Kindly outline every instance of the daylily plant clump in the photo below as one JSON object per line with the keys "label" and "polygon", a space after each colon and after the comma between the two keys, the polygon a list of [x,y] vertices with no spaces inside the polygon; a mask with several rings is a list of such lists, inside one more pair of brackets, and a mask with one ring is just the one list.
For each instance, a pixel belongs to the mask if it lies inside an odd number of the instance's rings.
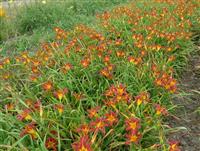
{"label": "daylily plant clump", "polygon": [[180,149],[178,140],[169,140],[166,138],[167,130],[171,127],[163,122],[163,117],[170,116],[174,117],[169,111],[174,107],[170,102],[171,96],[179,94],[180,92],[176,78],[176,71],[183,66],[190,51],[188,48],[192,46],[190,29],[195,19],[195,13],[199,5],[196,1],[176,0],[151,0],[153,1],[134,2],[97,15],[98,22],[92,28],[85,25],[78,25],[72,31],[67,31],[58,27],[54,27],[55,35],[55,40],[51,42],[45,43],[35,52],[31,52],[25,51],[17,55],[1,59],[0,64],[0,76],[1,120],[0,122],[4,131],[0,132],[1,137],[0,142],[18,150],[26,148],[30,150],[40,149],[41,150],[55,150],[95,151],[100,150],[104,151],[109,150],[146,150],[179,151]]}

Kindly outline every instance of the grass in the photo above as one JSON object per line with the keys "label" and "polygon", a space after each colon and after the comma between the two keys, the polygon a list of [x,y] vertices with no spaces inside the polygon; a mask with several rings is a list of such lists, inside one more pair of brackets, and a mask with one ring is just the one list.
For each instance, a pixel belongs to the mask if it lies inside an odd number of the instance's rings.
{"label": "grass", "polygon": [[[178,140],[170,140],[166,137],[167,133],[170,129],[163,121],[167,116],[174,117],[172,110],[177,107],[171,103],[171,99],[177,95],[182,95],[179,86],[177,78],[179,73],[187,62],[187,58],[194,46],[191,40],[191,34],[192,26],[197,26],[198,11],[199,5],[196,1],[183,2],[183,1],[156,1],[138,1],[114,8],[113,10],[97,15],[96,21],[91,24],[80,24],[71,29],[66,26],[54,28],[54,40],[43,43],[41,47],[37,47],[38,51],[34,52],[24,51],[9,57],[4,57],[0,63],[0,100],[1,98],[0,113],[0,142],[2,149],[11,150],[62,150],[89,151],[93,150],[102,151],[112,150],[147,151],[159,150],[166,151],[175,151],[179,149]],[[37,24],[39,30],[41,26]]]}
{"label": "grass", "polygon": [[[49,0],[45,5],[39,1],[33,2],[25,5],[18,8],[12,7],[10,5],[10,10],[7,11],[7,17],[1,17],[1,38],[0,36],[1,41],[1,45],[3,53],[6,51],[11,50],[13,55],[13,51],[35,50],[38,45],[42,42],[53,40],[52,29],[57,26],[67,29],[71,29],[75,24],[82,23],[89,24],[95,20],[95,15],[100,12],[107,9],[111,8],[120,3],[124,3],[129,1],[127,0],[114,0],[106,1],[108,0],[82,1],[75,0],[59,1],[55,1]],[[9,11],[14,12],[9,15]]]}

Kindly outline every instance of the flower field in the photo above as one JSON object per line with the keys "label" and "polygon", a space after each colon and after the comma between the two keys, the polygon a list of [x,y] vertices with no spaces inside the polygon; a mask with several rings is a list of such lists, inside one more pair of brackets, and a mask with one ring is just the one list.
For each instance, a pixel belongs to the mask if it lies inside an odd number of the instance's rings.
{"label": "flower field", "polygon": [[174,117],[172,113],[176,106],[171,103],[172,97],[181,95],[182,91],[179,87],[178,76],[187,63],[188,56],[192,51],[194,46],[191,40],[192,34],[191,29],[199,23],[198,13],[200,4],[198,1],[176,0],[147,0],[145,1],[137,1],[116,7],[111,11],[107,11],[101,14],[96,15],[97,21],[90,27],[83,24],[75,26],[73,30],[68,31],[59,27],[54,27],[55,38],[53,42],[42,43],[40,48],[35,52],[24,51],[13,56],[1,58],[0,64],[0,147],[3,150],[28,150],[45,151],[45,150],[64,151],[181,151],[178,140],[171,140],[167,138],[168,131],[172,128],[163,121],[168,117]]}

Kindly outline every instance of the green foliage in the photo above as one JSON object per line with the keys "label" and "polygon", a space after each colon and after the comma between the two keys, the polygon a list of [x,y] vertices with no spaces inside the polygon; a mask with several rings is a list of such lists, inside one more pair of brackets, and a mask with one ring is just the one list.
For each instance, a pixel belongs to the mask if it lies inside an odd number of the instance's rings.
{"label": "green foliage", "polygon": [[50,28],[57,26],[65,28],[70,28],[72,27],[79,22],[83,23],[87,23],[90,19],[90,17],[103,10],[106,8],[111,7],[120,3],[121,2],[125,2],[128,0],[120,0],[114,1],[116,0],[109,1],[105,0],[85,1],[73,0],[71,1],[47,1],[46,5],[40,2],[37,2],[34,4],[27,5],[27,6],[19,10],[19,11],[16,16],[16,23],[18,26],[19,32],[23,33],[32,32],[33,32],[33,30],[41,27]]}
{"label": "green foliage", "polygon": [[89,24],[95,20],[95,15],[100,12],[104,10],[109,9],[118,4],[128,2],[128,0],[108,0],[110,1],[104,0],[86,0],[81,1],[77,0],[73,0],[59,1],[50,0],[45,4],[41,3],[41,1],[36,1],[35,3],[31,3],[18,8],[14,8],[14,10],[7,10],[7,12],[12,11],[14,12],[11,17],[7,19],[5,18],[1,20],[2,25],[1,32],[1,45],[3,53],[7,53],[8,50],[15,51],[19,51],[27,49],[28,50],[34,50],[39,44],[45,40],[49,41],[53,39],[51,31],[54,27],[58,26],[67,29],[71,29],[75,25],[80,23]]}
{"label": "green foliage", "polygon": [[[37,51],[25,51],[0,59],[0,97],[1,101],[0,108],[0,134],[4,136],[0,140],[3,148],[17,150],[72,150],[76,151],[81,149],[105,151],[111,150],[148,151],[159,150],[166,151],[179,148],[177,142],[168,142],[166,134],[170,127],[164,123],[163,118],[170,116],[174,117],[170,111],[176,107],[170,101],[173,96],[181,95],[178,85],[177,74],[185,64],[193,46],[190,38],[192,26],[195,17],[197,6],[193,1],[186,3],[179,1],[160,2],[156,1],[139,1],[123,6],[116,7],[112,11],[97,15],[98,21],[85,25],[81,24],[69,29],[74,23],[55,22],[53,10],[49,12],[51,16],[49,20],[45,16],[36,14],[34,18],[32,13],[28,15],[31,20],[31,24],[26,21],[21,25],[26,30],[20,32],[36,32],[39,38],[42,32],[41,27],[45,26],[43,30],[45,34],[47,28],[54,28],[55,34],[50,34],[51,41],[45,41],[46,33],[40,47],[36,47]],[[72,13],[77,14],[75,23],[82,21],[87,24],[90,19],[89,14],[95,14],[96,5],[101,6],[102,1],[92,3],[86,1],[84,6],[72,0]],[[26,35],[18,44],[22,49],[27,49],[27,45],[31,46],[36,40],[31,41]],[[60,13],[60,18],[70,21],[70,15],[65,18]],[[55,9],[58,13],[64,11]],[[43,23],[48,21],[47,26]],[[105,1],[104,5],[110,3]],[[42,7],[36,11],[41,11]],[[60,28],[59,25],[67,29]],[[48,11],[52,9],[44,9]]]}

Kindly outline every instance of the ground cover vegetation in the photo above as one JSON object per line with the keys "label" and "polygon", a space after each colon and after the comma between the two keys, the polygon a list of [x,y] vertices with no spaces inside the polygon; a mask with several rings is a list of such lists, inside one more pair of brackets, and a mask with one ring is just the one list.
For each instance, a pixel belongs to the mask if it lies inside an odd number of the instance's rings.
{"label": "ground cover vegetation", "polygon": [[122,6],[117,7],[112,10],[96,15],[97,20],[92,27],[82,24],[76,25],[73,30],[68,30],[58,27],[54,27],[55,40],[51,42],[43,43],[34,54],[24,50],[12,57],[4,57],[0,63],[0,97],[1,101],[0,108],[0,140],[2,149],[15,150],[20,150],[24,149],[33,150],[47,150],[104,151],[108,150],[137,151],[180,151],[178,140],[171,140],[167,139],[166,135],[172,128],[163,121],[168,116],[176,118],[172,111],[177,107],[171,103],[171,99],[175,96],[184,94],[179,88],[178,75],[187,62],[187,58],[194,46],[191,40],[192,34],[191,30],[199,25],[199,4],[197,1],[175,0],[154,0],[150,1],[135,1]]}
{"label": "ground cover vegetation", "polygon": [[101,12],[105,10],[110,9],[116,5],[125,3],[130,0],[80,0],[43,0],[33,0],[23,1],[14,2],[16,1],[8,1],[5,6],[3,4],[0,10],[0,20],[1,24],[0,35],[0,46],[4,55],[9,53],[13,54],[20,51],[27,50],[36,50],[40,43],[47,41],[53,41],[54,35],[52,31],[52,27],[58,26],[65,29],[71,29],[75,25],[81,23],[88,25],[95,21],[95,13]]}

